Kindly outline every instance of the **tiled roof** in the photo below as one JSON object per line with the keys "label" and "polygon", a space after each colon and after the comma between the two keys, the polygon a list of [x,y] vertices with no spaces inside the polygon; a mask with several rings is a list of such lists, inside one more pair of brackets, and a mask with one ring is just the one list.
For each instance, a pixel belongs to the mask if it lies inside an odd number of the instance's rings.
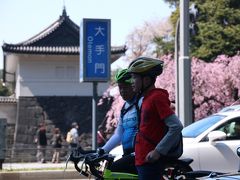
{"label": "tiled roof", "polygon": [[[19,53],[38,54],[73,54],[78,55],[80,51],[80,47],[78,46],[34,46],[16,45],[4,44],[3,47],[4,52],[12,52]],[[111,54],[115,54],[124,53],[126,50],[126,46],[113,46],[115,47],[111,47]]]}
{"label": "tiled roof", "polygon": [[12,97],[10,97],[0,96],[0,103],[16,103],[17,102],[16,98]]}
{"label": "tiled roof", "polygon": [[[62,14],[57,21],[56,21],[44,30],[33,37],[23,42],[16,44],[10,44],[4,43],[2,47],[4,52],[22,53],[35,54],[65,54],[78,55],[80,51],[79,42],[79,26],[74,23],[67,15],[65,8]],[[111,47],[111,54],[125,53],[126,49],[126,46],[118,46],[114,47]]]}

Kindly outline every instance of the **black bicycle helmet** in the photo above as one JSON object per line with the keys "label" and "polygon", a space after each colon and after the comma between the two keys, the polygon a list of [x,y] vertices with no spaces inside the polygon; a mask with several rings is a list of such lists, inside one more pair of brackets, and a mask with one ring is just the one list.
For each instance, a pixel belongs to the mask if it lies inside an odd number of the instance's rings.
{"label": "black bicycle helmet", "polygon": [[128,72],[131,73],[139,74],[143,76],[149,75],[147,76],[155,77],[161,74],[163,70],[163,64],[164,64],[162,60],[154,58],[144,57],[140,57],[134,60],[130,64],[128,68]]}
{"label": "black bicycle helmet", "polygon": [[127,69],[121,69],[123,70],[119,70],[116,74],[115,76],[115,80],[118,84],[119,82],[131,84],[131,76],[128,72]]}

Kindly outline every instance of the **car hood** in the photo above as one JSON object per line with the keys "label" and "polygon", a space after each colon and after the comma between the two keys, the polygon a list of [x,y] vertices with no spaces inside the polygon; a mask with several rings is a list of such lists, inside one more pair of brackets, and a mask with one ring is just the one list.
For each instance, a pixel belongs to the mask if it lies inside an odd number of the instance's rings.
{"label": "car hood", "polygon": [[207,177],[199,178],[202,180],[233,180],[240,179],[240,173],[232,173],[230,174],[218,175],[211,177],[211,175]]}
{"label": "car hood", "polygon": [[194,143],[196,139],[194,138],[183,138],[183,143],[186,144]]}

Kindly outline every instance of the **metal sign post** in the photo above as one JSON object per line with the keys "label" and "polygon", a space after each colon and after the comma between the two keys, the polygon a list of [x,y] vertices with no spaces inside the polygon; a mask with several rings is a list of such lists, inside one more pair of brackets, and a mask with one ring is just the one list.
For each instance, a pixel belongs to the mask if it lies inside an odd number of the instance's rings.
{"label": "metal sign post", "polygon": [[92,148],[94,151],[97,147],[97,130],[96,117],[97,105],[96,107],[97,103],[97,82],[93,82],[93,90],[92,105]]}
{"label": "metal sign post", "polygon": [[92,111],[92,149],[96,149],[97,145],[96,140],[97,131],[96,124],[96,112],[97,90],[97,82],[106,82],[110,80],[110,67],[111,37],[110,39],[111,31],[111,21],[108,19],[83,19],[80,29],[80,77],[80,82],[93,82],[93,88]]}
{"label": "metal sign post", "polygon": [[180,0],[180,45],[180,53],[178,61],[178,68],[179,92],[178,93],[179,97],[178,102],[179,108],[178,106],[179,116],[180,120],[183,122],[184,126],[186,126],[192,123],[192,98],[191,77],[191,62],[189,58],[189,0]]}

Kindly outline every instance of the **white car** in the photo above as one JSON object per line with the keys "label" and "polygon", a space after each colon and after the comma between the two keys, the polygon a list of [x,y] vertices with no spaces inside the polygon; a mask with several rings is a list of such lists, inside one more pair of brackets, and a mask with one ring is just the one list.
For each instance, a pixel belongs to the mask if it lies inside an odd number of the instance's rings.
{"label": "white car", "polygon": [[[239,170],[240,158],[237,156],[236,151],[237,147],[240,146],[240,128],[239,131],[239,135],[235,134],[235,125],[240,125],[240,109],[239,111],[236,106],[234,107],[227,107],[217,113],[196,122],[184,128],[182,132],[183,134],[183,145],[184,149],[183,154],[179,159],[190,158],[194,159],[190,165],[193,170],[203,170],[228,173],[229,172],[236,172]],[[122,154],[122,146],[120,145],[111,151],[110,153],[120,158]]]}
{"label": "white car", "polygon": [[[239,169],[240,159],[237,155],[236,151],[238,146],[240,145],[240,129],[237,128],[240,123],[240,111],[232,110],[233,111],[219,112],[196,122],[184,128],[182,132],[183,136],[184,151],[180,159],[185,158],[191,158],[194,160],[190,165],[193,170],[203,170],[219,172],[237,172]],[[239,131],[239,133],[237,133],[237,129]]]}

